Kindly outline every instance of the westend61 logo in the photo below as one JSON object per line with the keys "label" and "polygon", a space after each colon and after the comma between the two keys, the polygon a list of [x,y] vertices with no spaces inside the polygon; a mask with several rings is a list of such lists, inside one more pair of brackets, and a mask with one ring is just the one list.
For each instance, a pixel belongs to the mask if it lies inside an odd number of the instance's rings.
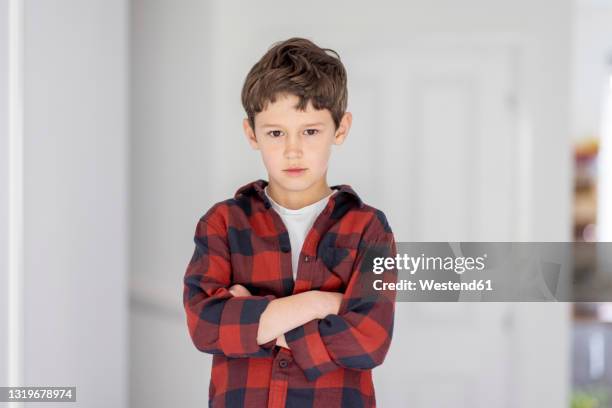
{"label": "westend61 logo", "polygon": [[426,256],[422,254],[416,258],[405,253],[402,257],[399,253],[395,257],[377,257],[373,259],[373,273],[380,274],[387,270],[395,269],[408,271],[411,275],[421,270],[426,271],[453,271],[458,274],[473,270],[482,271],[485,267],[484,261],[487,257],[486,253],[479,257],[454,257]]}

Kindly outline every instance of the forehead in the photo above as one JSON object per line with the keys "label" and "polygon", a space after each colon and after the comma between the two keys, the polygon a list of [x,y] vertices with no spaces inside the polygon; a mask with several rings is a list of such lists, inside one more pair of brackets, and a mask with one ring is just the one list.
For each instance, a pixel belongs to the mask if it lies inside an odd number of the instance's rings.
{"label": "forehead", "polygon": [[326,124],[333,121],[330,113],[328,109],[324,109],[318,110],[313,107],[311,101],[309,101],[304,111],[295,108],[299,102],[299,97],[292,94],[281,94],[276,97],[276,102],[268,102],[263,111],[256,114],[256,121],[258,126],[277,125],[311,123],[321,123]]}

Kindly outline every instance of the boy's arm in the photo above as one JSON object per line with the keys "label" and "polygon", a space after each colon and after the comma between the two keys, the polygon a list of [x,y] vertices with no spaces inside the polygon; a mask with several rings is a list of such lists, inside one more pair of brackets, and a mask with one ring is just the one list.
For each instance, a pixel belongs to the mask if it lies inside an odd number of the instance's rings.
{"label": "boy's arm", "polygon": [[[273,339],[280,337],[285,337],[282,335],[290,330],[316,319],[325,317],[326,315],[338,312],[343,294],[313,290],[285,297],[272,300],[261,315],[260,320],[257,343],[262,344],[268,342]],[[285,344],[280,345],[288,346],[285,339]]]}
{"label": "boy's arm", "polygon": [[322,318],[318,318],[285,333],[285,338],[297,363],[303,370],[309,381],[313,381],[323,374],[341,367],[360,370],[372,368],[382,363],[390,346],[393,329],[396,291],[390,290],[377,292],[372,287],[373,280],[380,279],[384,282],[397,282],[397,272],[395,267],[376,276],[372,271],[372,261],[374,257],[396,257],[397,249],[393,234],[384,214],[379,209],[364,231],[354,265],[354,269],[342,299],[342,303],[338,314],[330,314]]}
{"label": "boy's arm", "polygon": [[271,295],[258,296],[235,297],[227,290],[231,283],[231,266],[227,230],[222,214],[223,204],[218,202],[197,223],[194,239],[195,249],[184,276],[183,302],[190,336],[196,348],[201,351],[212,354],[223,354],[229,357],[247,357],[268,356],[272,354],[276,338],[264,344],[258,344],[257,337],[260,316],[275,296]]}
{"label": "boy's arm", "polygon": [[[338,313],[342,298],[342,293],[328,292],[316,290],[309,291],[277,299],[272,300],[261,315],[259,324],[257,340],[258,344],[264,344],[275,338],[277,339],[277,345],[289,348],[284,337],[284,333],[294,328],[302,325],[314,319],[319,319],[323,318],[329,314],[334,314]],[[251,296],[251,293],[243,285],[237,284],[230,287],[229,291],[235,296]]]}

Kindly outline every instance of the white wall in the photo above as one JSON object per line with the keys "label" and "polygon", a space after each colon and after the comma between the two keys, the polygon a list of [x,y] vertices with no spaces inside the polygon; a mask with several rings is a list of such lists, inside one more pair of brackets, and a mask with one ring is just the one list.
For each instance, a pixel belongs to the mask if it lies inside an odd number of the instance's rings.
{"label": "white wall", "polygon": [[130,385],[130,407],[193,406],[194,400],[205,405],[208,386],[204,379],[210,371],[210,359],[202,358],[192,345],[187,331],[182,304],[182,277],[193,250],[193,236],[198,214],[209,202],[208,167],[213,159],[209,147],[211,138],[223,138],[227,135],[212,134],[210,125],[216,111],[210,95],[211,89],[212,45],[214,41],[212,2],[189,0],[179,2],[162,0],[133,0],[131,4],[131,168],[131,201],[130,222],[133,233],[131,242]]}
{"label": "white wall", "polygon": [[[8,165],[9,161],[9,152],[8,93],[8,29],[2,29],[0,33],[0,163],[5,164],[0,167],[0,215],[0,263],[0,291],[1,295],[0,312],[0,368],[0,384],[8,384],[9,382],[8,328],[9,321],[8,310],[8,288],[9,248],[8,244],[9,236],[9,222],[8,218],[9,204],[9,195],[8,191],[9,181]],[[0,1],[0,26],[8,28],[8,0]]]}
{"label": "white wall", "polygon": [[600,136],[602,117],[602,105],[608,78],[608,64],[612,64],[612,2],[597,0],[575,0],[573,10],[572,43],[572,119],[571,124],[572,136],[577,139],[587,136]]}
{"label": "white wall", "polygon": [[[23,308],[21,312],[23,328],[23,386],[77,386],[77,407],[125,407],[127,400],[127,251],[128,240],[127,217],[128,190],[127,177],[127,46],[127,3],[123,0],[60,0],[52,2],[25,0],[23,27],[24,129],[23,139],[24,243]],[[0,111],[2,164],[6,163],[5,78],[6,58],[6,0],[0,3],[1,34],[0,85]],[[6,167],[2,166],[0,230],[2,234],[2,275],[0,299],[5,300],[6,211],[7,191]],[[5,309],[3,304],[1,323],[0,384],[5,385]]]}

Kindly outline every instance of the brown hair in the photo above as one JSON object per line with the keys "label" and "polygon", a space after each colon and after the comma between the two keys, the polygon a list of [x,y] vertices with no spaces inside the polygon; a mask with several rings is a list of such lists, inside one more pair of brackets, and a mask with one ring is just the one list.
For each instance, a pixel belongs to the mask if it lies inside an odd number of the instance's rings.
{"label": "brown hair", "polygon": [[[268,102],[275,103],[277,95],[286,93],[293,94],[299,97],[299,102],[294,108],[301,110],[305,110],[310,100],[315,109],[329,109],[336,128],[345,112],[347,104],[347,74],[338,54],[333,49],[321,48],[308,39],[295,37],[283,41],[275,43],[251,69],[246,78],[243,86],[241,98],[243,106],[247,114],[250,125],[253,131],[255,114],[264,110]],[[327,50],[335,55],[328,54]]]}

